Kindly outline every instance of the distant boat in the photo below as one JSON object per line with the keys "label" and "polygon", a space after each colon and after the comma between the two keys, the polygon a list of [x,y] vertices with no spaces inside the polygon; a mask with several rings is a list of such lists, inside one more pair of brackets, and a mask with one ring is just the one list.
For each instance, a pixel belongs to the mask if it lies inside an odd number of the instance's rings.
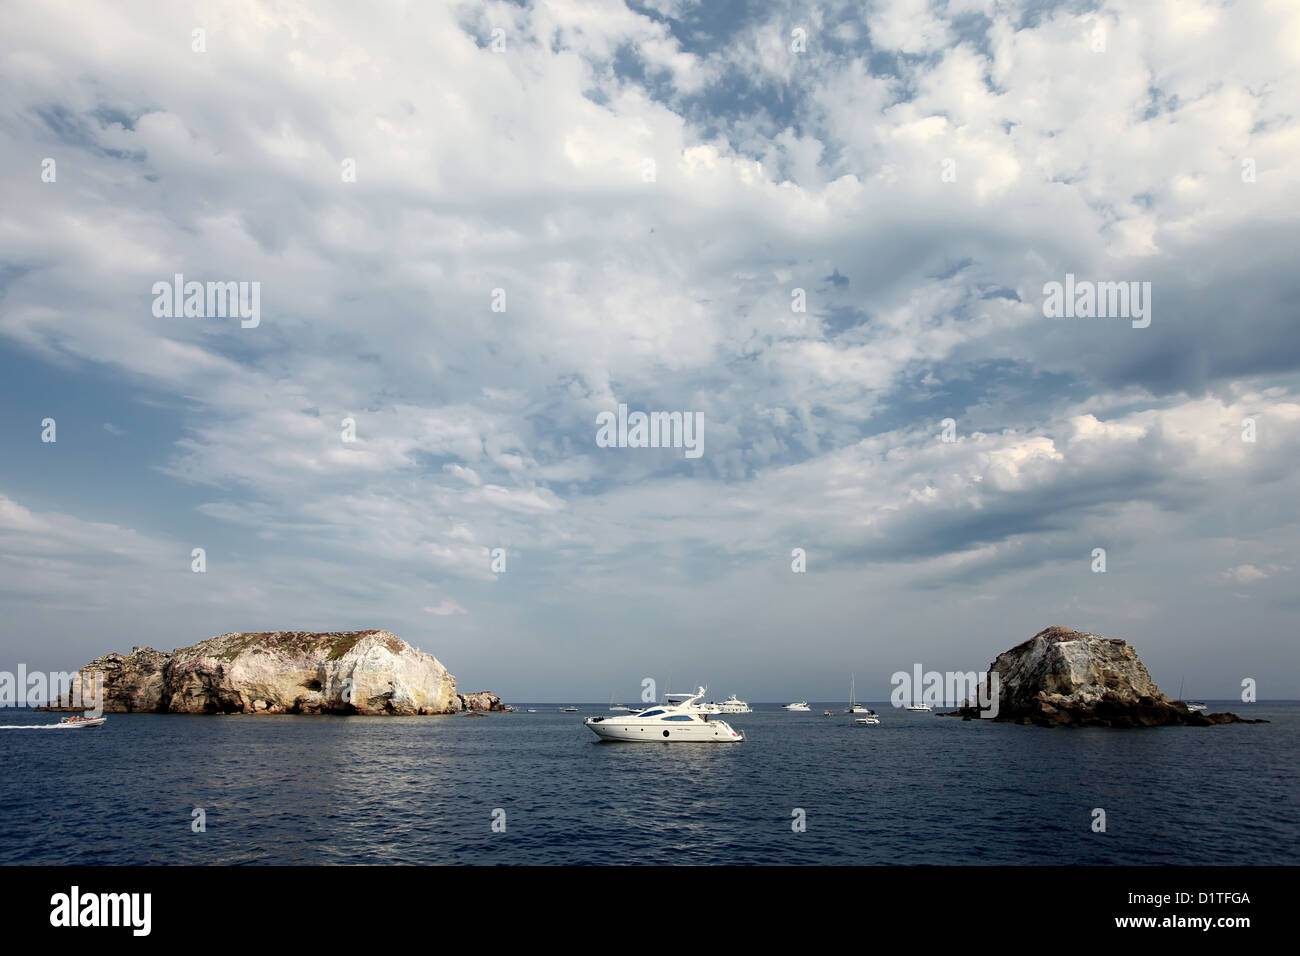
{"label": "distant boat", "polygon": [[537,713],[536,709],[532,708],[528,708],[530,709],[527,709],[527,713]]}
{"label": "distant boat", "polygon": [[785,704],[782,708],[788,711],[793,711],[810,712],[810,707],[806,701]]}
{"label": "distant boat", "polygon": [[1183,703],[1189,711],[1204,711],[1208,709],[1208,705],[1205,702],[1184,700],[1183,697],[1184,681],[1180,680],[1180,690],[1178,702]]}
{"label": "distant boat", "polygon": [[738,699],[736,695],[732,694],[719,704],[714,704],[720,713],[737,714],[747,714],[752,712],[752,709],[748,703]]}
{"label": "distant boat", "polygon": [[855,675],[851,675],[851,686],[849,707],[845,709],[844,713],[863,714],[869,713],[869,709],[862,705],[856,703],[855,680]]}
{"label": "distant boat", "polygon": [[833,716],[833,712],[830,710],[825,710],[823,715],[829,717]]}
{"label": "distant boat", "polygon": [[630,712],[634,709],[624,704],[614,704],[612,695],[611,694],[610,703],[608,709],[611,712]]}
{"label": "distant boat", "polygon": [[881,723],[879,716],[875,711],[868,708],[864,716],[856,718],[855,723],[861,725],[877,725]]}
{"label": "distant boat", "polygon": [[905,708],[907,711],[918,712],[928,712],[932,710],[931,707],[923,703],[909,705]]}
{"label": "distant boat", "polygon": [[578,712],[578,707],[570,705],[560,708],[559,707],[559,712]]}

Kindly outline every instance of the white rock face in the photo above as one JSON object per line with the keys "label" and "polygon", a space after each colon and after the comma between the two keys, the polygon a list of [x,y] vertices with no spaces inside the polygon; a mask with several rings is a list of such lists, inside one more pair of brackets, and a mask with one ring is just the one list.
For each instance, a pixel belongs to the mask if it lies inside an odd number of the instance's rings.
{"label": "white rock face", "polygon": [[1001,709],[1012,712],[1032,706],[1036,697],[1052,703],[1094,704],[1104,698],[1133,702],[1145,697],[1163,704],[1171,703],[1155,684],[1134,649],[1124,641],[1060,627],[1053,627],[1044,630],[1028,641],[1000,655],[990,667],[1000,675]]}
{"label": "white rock face", "polygon": [[[153,707],[132,707],[180,713],[319,713],[405,715],[454,713],[463,709],[454,678],[434,656],[417,650],[388,631],[374,630],[349,632],[283,632],[227,633],[165,655],[147,648],[136,650],[108,675],[108,711],[114,701],[150,701]],[[163,660],[161,688],[148,687],[148,694],[133,685],[147,680],[157,682],[158,666],[148,669],[132,665],[140,654]]]}

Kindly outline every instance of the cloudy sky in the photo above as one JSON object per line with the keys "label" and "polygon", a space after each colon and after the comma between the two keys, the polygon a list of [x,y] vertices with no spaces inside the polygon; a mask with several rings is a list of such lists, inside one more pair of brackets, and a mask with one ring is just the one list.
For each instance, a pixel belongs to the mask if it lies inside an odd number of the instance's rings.
{"label": "cloudy sky", "polygon": [[[182,646],[227,630],[387,628],[442,659],[463,686],[527,700],[635,699],[644,676],[760,700],[842,699],[855,672],[860,697],[884,699],[895,669],[981,669],[998,653],[1054,623],[1131,640],[1167,692],[1233,698],[1252,676],[1262,697],[1300,697],[1296,472],[1300,464],[1300,124],[1300,7],[1292,2],[760,2],[104,3],[17,0],[0,7],[0,665],[70,669],[107,650]],[[597,446],[596,416],[619,407],[702,414],[704,451]],[[185,280],[259,282],[261,319],[156,315],[153,285]],[[1150,282],[1151,319],[1044,316],[1045,283]]]}

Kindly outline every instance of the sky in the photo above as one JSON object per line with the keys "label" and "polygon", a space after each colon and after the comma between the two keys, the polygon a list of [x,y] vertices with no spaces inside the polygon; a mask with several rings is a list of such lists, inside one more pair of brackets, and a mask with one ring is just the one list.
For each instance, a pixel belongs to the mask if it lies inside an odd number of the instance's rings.
{"label": "sky", "polygon": [[[1292,2],[654,2],[94,4],[16,0],[0,7],[0,667],[69,671],[108,651],[181,647],[226,631],[388,629],[440,659],[467,689],[534,701],[638,700],[646,677],[662,692],[700,685],[756,701],[823,700],[887,698],[895,670],[974,670],[1050,625],[1129,640],[1167,693],[1233,699],[1251,677],[1261,699],[1299,698],[1296,471],[1300,464],[1300,125],[1300,6]],[[699,451],[598,443],[597,418],[622,406],[702,421]],[[166,314],[154,289],[180,273],[186,281],[258,283],[257,317]],[[1049,315],[1047,287],[1067,283],[1126,283],[1147,316]]]}

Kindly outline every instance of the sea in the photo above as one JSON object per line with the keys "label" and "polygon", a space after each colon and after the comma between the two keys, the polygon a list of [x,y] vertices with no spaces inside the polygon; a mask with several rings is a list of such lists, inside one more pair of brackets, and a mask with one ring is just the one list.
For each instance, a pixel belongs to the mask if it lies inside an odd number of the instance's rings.
{"label": "sea", "polygon": [[18,709],[0,710],[0,864],[142,865],[606,864],[1041,865],[1295,864],[1300,861],[1300,702],[1211,702],[1211,708],[1270,720],[1267,724],[1145,729],[1049,729],[908,712],[875,702],[883,723],[860,727],[839,703],[813,703],[811,713],[787,713],[777,704],[755,704],[755,713],[724,717],[747,736],[742,744],[602,743],[583,725],[583,716],[608,714],[608,704],[581,705],[578,713],[561,713],[558,704],[521,704],[521,712],[435,717],[218,716],[113,714],[102,728],[42,730],[60,715]]}

